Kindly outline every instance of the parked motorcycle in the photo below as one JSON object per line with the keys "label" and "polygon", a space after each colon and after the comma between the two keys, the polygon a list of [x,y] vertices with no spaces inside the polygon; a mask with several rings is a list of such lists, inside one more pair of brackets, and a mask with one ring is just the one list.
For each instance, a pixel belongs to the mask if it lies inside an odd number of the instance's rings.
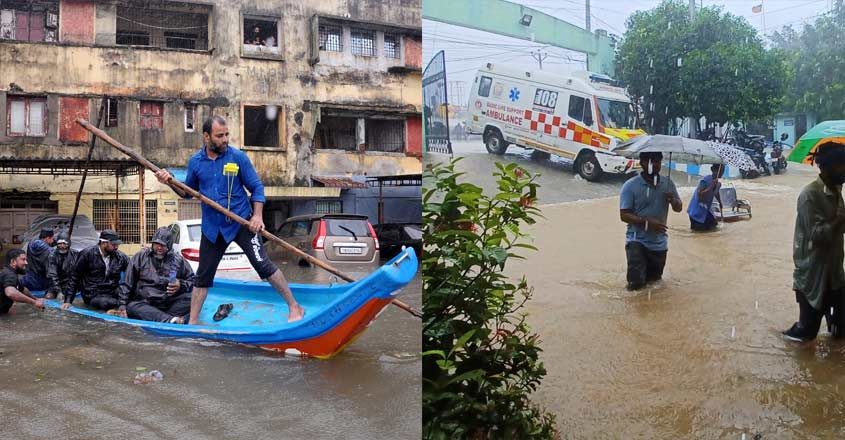
{"label": "parked motorcycle", "polygon": [[758,177],[762,174],[767,176],[772,174],[769,167],[769,162],[765,153],[764,136],[754,135],[749,135],[743,130],[735,130],[731,139],[728,140],[728,143],[745,153],[749,156],[757,167],[759,171],[753,170],[740,170],[741,177],[750,179]]}
{"label": "parked motorcycle", "polygon": [[783,133],[779,140],[775,140],[772,144],[764,149],[764,153],[771,169],[776,174],[780,174],[786,171],[787,165],[787,161],[784,152],[785,147],[790,148],[792,147],[783,142],[788,138],[788,134]]}

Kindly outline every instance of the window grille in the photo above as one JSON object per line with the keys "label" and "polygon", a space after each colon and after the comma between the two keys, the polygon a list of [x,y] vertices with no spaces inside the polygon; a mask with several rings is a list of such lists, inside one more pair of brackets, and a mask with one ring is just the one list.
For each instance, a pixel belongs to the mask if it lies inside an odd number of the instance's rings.
{"label": "window grille", "polygon": [[375,50],[375,32],[373,31],[361,29],[353,29],[351,33],[352,45],[352,53],[355,55],[372,57],[376,55]]}
{"label": "window grille", "polygon": [[[120,236],[123,243],[140,243],[140,223],[139,200],[129,200],[95,199],[93,205],[93,221],[95,229],[100,231],[104,229],[114,229]],[[146,228],[146,242],[151,241],[158,224],[157,215],[157,200],[145,200]]]}
{"label": "window grille", "polygon": [[334,52],[343,52],[342,33],[342,29],[340,26],[324,25],[319,25],[319,38],[320,50]]}

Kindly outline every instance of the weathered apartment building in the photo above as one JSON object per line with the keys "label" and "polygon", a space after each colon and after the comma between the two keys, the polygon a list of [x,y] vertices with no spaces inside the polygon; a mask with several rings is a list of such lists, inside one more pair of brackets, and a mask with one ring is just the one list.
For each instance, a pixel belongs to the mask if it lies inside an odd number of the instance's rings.
{"label": "weathered apartment building", "polygon": [[[71,214],[88,151],[89,133],[74,122],[79,116],[96,123],[102,106],[101,129],[158,165],[179,172],[202,143],[201,122],[212,114],[228,118],[232,144],[248,152],[266,186],[265,220],[271,229],[289,216],[309,212],[372,212],[378,204],[385,221],[408,220],[390,217],[396,212],[419,216],[419,176],[421,169],[421,0],[335,0],[325,1],[265,0],[195,1],[0,0],[0,119],[6,123],[0,130],[0,239],[11,241],[26,229],[35,216],[45,213]],[[118,151],[99,141],[95,149],[79,212],[91,218],[98,229],[114,225],[133,244],[148,240],[156,226],[199,215],[198,202],[181,200]],[[403,186],[381,188],[384,204],[376,202],[377,184]],[[146,224],[139,225],[140,205],[145,207]]]}

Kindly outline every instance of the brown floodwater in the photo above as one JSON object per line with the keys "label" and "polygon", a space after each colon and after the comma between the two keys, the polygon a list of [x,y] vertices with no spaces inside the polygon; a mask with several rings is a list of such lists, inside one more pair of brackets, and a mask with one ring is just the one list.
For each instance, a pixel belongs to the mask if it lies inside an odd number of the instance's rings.
{"label": "brown floodwater", "polygon": [[[529,230],[540,251],[526,253],[526,261],[511,260],[507,271],[514,276],[525,275],[536,292],[527,306],[530,323],[542,339],[543,359],[548,373],[532,400],[558,416],[558,426],[567,438],[770,438],[845,438],[845,342],[831,340],[824,332],[814,343],[796,344],[783,340],[780,333],[797,319],[798,309],[791,287],[792,267],[791,252],[796,200],[801,188],[815,178],[815,170],[790,163],[787,174],[734,183],[740,196],[753,204],[753,219],[723,225],[717,233],[691,233],[686,213],[669,213],[669,253],[663,282],[635,294],[625,291],[624,224],[618,219],[618,182],[613,196],[595,198],[564,186],[558,189],[568,201],[543,205],[543,220]],[[686,207],[692,191],[683,174],[678,185]]]}
{"label": "brown floodwater", "polygon": [[[302,360],[251,347],[200,340],[156,337],[139,330],[55,310],[39,312],[28,306],[16,305],[14,314],[0,317],[0,404],[4,439],[87,439],[110,438],[154,439],[285,438],[413,439],[421,436],[420,369],[421,321],[396,307],[389,307],[362,336],[331,360]],[[330,281],[322,270],[282,266],[290,281],[305,282]],[[420,274],[400,292],[399,298],[419,309],[421,300]],[[145,385],[132,384],[138,368],[157,369],[165,375],[163,381]],[[344,271],[356,278],[368,273],[373,267],[343,267]],[[227,277],[248,278],[248,275],[227,273]]]}

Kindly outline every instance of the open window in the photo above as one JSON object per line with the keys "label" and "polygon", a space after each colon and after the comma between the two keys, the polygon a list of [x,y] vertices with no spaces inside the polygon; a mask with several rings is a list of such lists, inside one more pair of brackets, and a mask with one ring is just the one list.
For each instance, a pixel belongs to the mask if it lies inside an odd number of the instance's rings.
{"label": "open window", "polygon": [[243,112],[243,120],[244,146],[256,148],[281,148],[280,133],[280,122],[283,118],[278,106],[249,106],[245,105]]}
{"label": "open window", "polygon": [[113,98],[108,98],[106,101],[106,114],[105,127],[118,127],[118,104],[117,99]]}
{"label": "open window", "polygon": [[317,125],[314,144],[315,148],[339,150],[364,153],[373,151],[393,153],[404,153],[406,149],[407,138],[406,133],[406,117],[393,114],[371,114],[366,117],[359,116],[360,112],[348,110],[324,108],[321,112],[320,121]]}
{"label": "open window", "polygon": [[333,149],[351,151],[357,151],[356,132],[357,134],[357,119],[352,117],[327,116],[323,115],[317,126],[315,140],[316,148],[323,149]]}
{"label": "open window", "polygon": [[194,132],[196,123],[196,104],[187,103],[185,104],[184,119],[184,128],[185,132]]}
{"label": "open window", "polygon": [[7,134],[10,136],[46,136],[47,126],[47,118],[46,97],[25,97],[9,96],[7,100]]}
{"label": "open window", "polygon": [[244,15],[243,20],[243,27],[242,31],[243,39],[243,51],[242,56],[248,57],[253,56],[263,58],[280,59],[282,53],[280,47],[280,20],[277,18],[257,17]]}

